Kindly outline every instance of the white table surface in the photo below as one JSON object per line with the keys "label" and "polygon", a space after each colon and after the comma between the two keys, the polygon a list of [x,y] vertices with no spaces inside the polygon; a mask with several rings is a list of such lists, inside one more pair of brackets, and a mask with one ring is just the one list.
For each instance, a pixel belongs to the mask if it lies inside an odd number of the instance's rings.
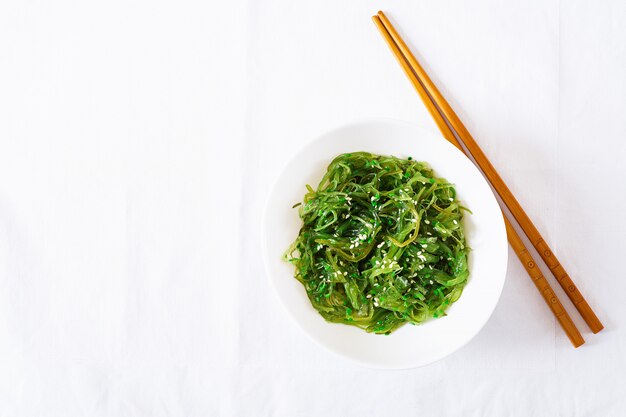
{"label": "white table surface", "polygon": [[[0,416],[402,416],[626,416],[626,313],[624,267],[626,144],[626,4],[622,1],[414,1],[317,0],[180,1],[42,2],[0,2]],[[565,303],[588,343],[574,351],[511,251],[506,285],[500,302],[488,324],[469,345],[446,359],[421,369],[387,372],[366,369],[334,356],[311,342],[286,316],[269,287],[259,253],[259,221],[267,190],[286,158],[315,136],[339,124],[376,115],[412,121],[433,131],[437,129],[369,19],[378,8],[386,10],[551,245],[607,328],[593,336],[569,303]]]}

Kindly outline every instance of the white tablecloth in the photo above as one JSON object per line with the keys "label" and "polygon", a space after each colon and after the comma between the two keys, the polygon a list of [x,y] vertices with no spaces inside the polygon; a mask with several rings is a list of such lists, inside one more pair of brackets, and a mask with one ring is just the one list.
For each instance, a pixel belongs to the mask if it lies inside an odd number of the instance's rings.
{"label": "white tablecloth", "polygon": [[[149,1],[61,2],[2,2],[0,12],[0,416],[360,416],[377,415],[482,416],[626,416],[626,313],[624,267],[626,148],[626,4],[622,1],[379,1]],[[315,136],[339,124],[376,115],[412,121],[436,132],[435,126],[369,19],[378,8],[386,10],[560,258],[607,328],[593,336],[569,303],[565,303],[588,343],[574,351],[511,251],[507,281],[500,303],[487,325],[471,343],[445,360],[420,369],[388,372],[361,368],[316,346],[287,317],[270,289],[260,258],[260,217],[268,187],[290,155]]]}

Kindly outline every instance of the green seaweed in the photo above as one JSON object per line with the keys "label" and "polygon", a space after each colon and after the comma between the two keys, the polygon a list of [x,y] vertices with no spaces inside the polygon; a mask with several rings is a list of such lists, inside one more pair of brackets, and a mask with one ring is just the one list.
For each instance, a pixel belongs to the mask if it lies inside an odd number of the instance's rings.
{"label": "green seaweed", "polygon": [[457,201],[455,187],[444,179],[436,177],[427,163],[407,159],[356,152],[337,156],[331,163],[316,190],[308,185],[303,202],[296,205],[303,223],[297,238],[285,254],[285,259],[295,266],[295,278],[302,283],[313,306],[327,321],[352,325],[379,334],[388,334],[406,323],[419,324],[429,319],[444,316],[448,307],[460,297],[469,275],[467,260],[469,249],[466,243],[462,219],[466,209]]}

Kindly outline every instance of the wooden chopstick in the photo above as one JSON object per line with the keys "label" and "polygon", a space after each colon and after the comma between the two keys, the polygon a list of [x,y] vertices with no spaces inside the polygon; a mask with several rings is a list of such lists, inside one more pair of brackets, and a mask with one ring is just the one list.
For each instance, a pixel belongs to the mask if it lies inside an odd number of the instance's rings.
{"label": "wooden chopstick", "polygon": [[496,191],[513,215],[526,235],[557,280],[593,333],[597,333],[603,329],[603,325],[582,295],[540,233],[474,139],[451,107],[437,88],[383,12],[379,11],[377,15],[402,54],[408,65],[414,72],[416,77],[424,87],[431,99],[430,101],[436,105],[483,172]]}
{"label": "wooden chopstick", "polygon": [[[503,213],[508,238],[509,242],[537,288],[564,330],[573,345],[577,348],[584,343],[584,339],[557,297],[552,288],[539,269],[519,236]],[[457,139],[452,128],[448,125],[449,121],[441,114],[431,99],[425,87],[413,69],[410,62],[405,57],[381,18],[379,15],[371,17],[390,48],[423,101],[445,138],[466,154]]]}

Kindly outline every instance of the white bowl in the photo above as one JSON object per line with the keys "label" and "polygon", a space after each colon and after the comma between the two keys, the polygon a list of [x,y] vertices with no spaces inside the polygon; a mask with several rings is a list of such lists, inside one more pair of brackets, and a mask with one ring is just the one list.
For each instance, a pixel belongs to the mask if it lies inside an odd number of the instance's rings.
{"label": "white bowl", "polygon": [[[438,360],[452,353],[470,341],[486,323],[496,306],[505,281],[508,254],[506,233],[500,208],[488,184],[476,167],[457,149],[441,137],[408,123],[389,120],[374,120],[347,125],[328,132],[307,145],[288,162],[269,194],[263,224],[263,245],[265,265],[270,281],[287,312],[312,339],[333,352],[367,366],[378,368],[398,369],[422,366]],[[297,236],[302,223],[294,204],[302,201],[308,183],[315,189],[332,159],[339,154],[359,151],[402,157],[412,156],[415,160],[428,162],[437,175],[456,185],[458,199],[473,212],[464,216],[467,241],[472,250],[468,260],[470,276],[462,295],[447,311],[447,316],[430,320],[421,325],[405,325],[388,336],[371,334],[352,326],[327,322],[312,306],[301,283],[294,278],[294,267],[281,259],[284,253]]]}

